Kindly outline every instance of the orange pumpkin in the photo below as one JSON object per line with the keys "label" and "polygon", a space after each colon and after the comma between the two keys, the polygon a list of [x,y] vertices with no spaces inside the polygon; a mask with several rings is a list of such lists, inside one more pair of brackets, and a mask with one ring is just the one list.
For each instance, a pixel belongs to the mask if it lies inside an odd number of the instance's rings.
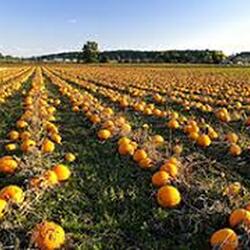
{"label": "orange pumpkin", "polygon": [[167,185],[160,188],[157,193],[157,200],[159,204],[163,207],[169,208],[177,206],[181,201],[181,196],[177,188],[174,187],[169,185]]}
{"label": "orange pumpkin", "polygon": [[242,152],[242,150],[240,146],[234,143],[230,146],[229,151],[232,156],[239,156]]}
{"label": "orange pumpkin", "polygon": [[69,178],[71,174],[71,173],[68,167],[62,164],[59,164],[55,166],[51,169],[56,173],[57,177],[57,179],[60,181],[64,181],[68,179],[69,179]]}
{"label": "orange pumpkin", "polygon": [[4,199],[0,199],[0,219],[3,217],[6,211],[8,203],[7,205],[7,203]]}
{"label": "orange pumpkin", "polygon": [[62,227],[53,222],[45,221],[35,226],[32,235],[32,240],[38,248],[42,249],[43,250],[51,250],[58,249],[62,247],[65,241],[65,233]]}
{"label": "orange pumpkin", "polygon": [[58,184],[58,179],[57,175],[54,171],[50,170],[47,170],[43,175],[43,177],[45,181],[48,186],[54,186],[54,185]]}
{"label": "orange pumpkin", "polygon": [[41,147],[42,152],[45,153],[52,153],[55,149],[55,145],[52,141],[47,138],[43,141],[43,143]]}
{"label": "orange pumpkin", "polygon": [[152,160],[151,159],[147,157],[148,158],[145,158],[139,161],[139,163],[138,163],[141,168],[146,169],[151,168],[152,164]]}
{"label": "orange pumpkin", "polygon": [[152,177],[152,184],[157,187],[160,187],[168,183],[170,179],[170,177],[168,173],[164,171],[160,171],[162,170],[155,172],[153,176]]}
{"label": "orange pumpkin", "polygon": [[76,157],[73,153],[66,153],[64,157],[66,161],[71,162],[75,161]]}
{"label": "orange pumpkin", "polygon": [[20,147],[22,151],[26,153],[31,151],[36,145],[36,142],[34,140],[28,139],[26,140],[24,140]]}
{"label": "orange pumpkin", "polygon": [[226,138],[227,141],[231,143],[237,143],[239,139],[238,135],[234,133],[228,133],[225,138]]}
{"label": "orange pumpkin", "polygon": [[122,155],[133,155],[135,150],[134,146],[132,145],[130,144],[132,143],[127,143],[123,142],[125,143],[121,143],[118,148],[119,153]]}
{"label": "orange pumpkin", "polygon": [[133,157],[134,161],[139,162],[142,160],[147,158],[147,154],[145,150],[141,149],[137,149],[134,154]]}
{"label": "orange pumpkin", "polygon": [[23,191],[20,187],[13,185],[9,185],[0,190],[0,199],[7,200],[5,201],[10,201],[15,203],[18,204],[22,203],[24,199],[24,195]]}
{"label": "orange pumpkin", "polygon": [[231,227],[233,227],[237,226],[242,223],[248,226],[250,226],[250,212],[248,210],[244,209],[238,209],[234,210],[231,214],[229,218],[229,223]]}
{"label": "orange pumpkin", "polygon": [[19,132],[17,131],[12,130],[14,131],[9,132],[8,136],[10,140],[15,141],[19,139]]}
{"label": "orange pumpkin", "polygon": [[169,162],[167,162],[161,166],[160,170],[167,172],[171,177],[176,178],[178,175],[179,171],[177,165],[168,161]]}
{"label": "orange pumpkin", "polygon": [[210,146],[211,142],[211,140],[208,135],[204,134],[201,134],[197,139],[197,144],[202,147],[205,148],[209,146]]}
{"label": "orange pumpkin", "polygon": [[100,131],[99,129],[98,136],[100,140],[106,140],[111,137],[111,132],[107,129],[101,129]]}
{"label": "orange pumpkin", "polygon": [[221,250],[237,250],[238,246],[238,237],[234,231],[232,229],[228,228],[224,228],[217,231],[211,236],[210,243],[212,247],[217,249],[217,248]]}
{"label": "orange pumpkin", "polygon": [[167,127],[171,129],[178,129],[180,127],[179,123],[176,119],[172,119],[167,123]]}
{"label": "orange pumpkin", "polygon": [[1,158],[0,159],[0,172],[7,174],[10,174],[14,173],[18,166],[18,163],[10,156],[5,156]]}

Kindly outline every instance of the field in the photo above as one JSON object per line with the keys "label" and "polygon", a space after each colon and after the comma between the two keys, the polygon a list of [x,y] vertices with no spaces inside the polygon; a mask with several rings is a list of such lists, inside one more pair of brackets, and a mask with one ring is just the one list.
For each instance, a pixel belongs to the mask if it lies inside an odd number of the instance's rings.
{"label": "field", "polygon": [[[0,226],[0,249],[61,249],[164,249],[191,250],[222,249],[250,249],[250,239],[249,235],[250,213],[250,72],[250,68],[203,66],[196,67],[154,66],[126,66],[53,64],[35,65],[21,65],[0,67]],[[60,226],[49,238],[41,233],[43,227],[48,221]]]}

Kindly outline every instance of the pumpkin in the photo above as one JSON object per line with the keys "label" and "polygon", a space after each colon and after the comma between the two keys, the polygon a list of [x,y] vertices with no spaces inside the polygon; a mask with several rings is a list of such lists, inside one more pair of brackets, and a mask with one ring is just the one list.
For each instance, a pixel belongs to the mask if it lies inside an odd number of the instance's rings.
{"label": "pumpkin", "polygon": [[242,223],[248,226],[250,226],[250,212],[248,210],[244,209],[235,209],[231,214],[229,218],[229,223],[231,227],[233,227],[237,226]]}
{"label": "pumpkin", "polygon": [[8,205],[6,201],[4,199],[0,199],[0,219],[3,217],[6,211],[7,205]]}
{"label": "pumpkin", "polygon": [[230,122],[231,120],[230,114],[228,113],[227,109],[223,108],[224,109],[220,109],[215,112],[216,117],[220,120],[224,122]]}
{"label": "pumpkin", "polygon": [[15,141],[19,139],[19,132],[17,131],[12,130],[14,131],[9,132],[8,136],[10,140]]}
{"label": "pumpkin", "polygon": [[41,147],[42,152],[45,153],[52,153],[55,149],[55,145],[52,141],[47,138],[43,141],[43,143]]}
{"label": "pumpkin", "polygon": [[60,99],[56,99],[54,102],[55,105],[58,106],[62,103],[61,102]]}
{"label": "pumpkin", "polygon": [[180,127],[179,123],[176,119],[172,119],[167,123],[167,127],[171,129],[178,129]]}
{"label": "pumpkin", "polygon": [[58,133],[58,129],[55,124],[51,123],[52,122],[47,122],[45,125],[45,130],[46,128],[47,132],[52,133]]}
{"label": "pumpkin", "polygon": [[146,107],[143,112],[145,115],[152,115],[152,109]]}
{"label": "pumpkin", "polygon": [[118,152],[122,155],[133,155],[135,150],[134,146],[130,143],[129,143],[123,142],[125,143],[121,143],[118,148]]}
{"label": "pumpkin", "polygon": [[246,210],[250,212],[250,203],[248,203],[245,208]]}
{"label": "pumpkin", "polygon": [[157,93],[157,95],[156,93],[153,97],[156,102],[160,103],[162,100],[162,96],[161,95]]}
{"label": "pumpkin", "polygon": [[210,146],[211,142],[211,140],[208,135],[204,134],[201,134],[197,139],[197,144],[200,146],[204,148]]}
{"label": "pumpkin", "polygon": [[176,166],[180,165],[180,163],[176,157],[173,156],[169,158],[167,162],[170,163],[177,165]]}
{"label": "pumpkin", "polygon": [[13,151],[17,149],[17,144],[13,143],[10,143],[6,145],[5,146],[6,151]]}
{"label": "pumpkin", "polygon": [[239,139],[238,135],[234,133],[228,133],[225,138],[228,142],[233,143],[237,143]]}
{"label": "pumpkin", "polygon": [[54,222],[44,221],[36,226],[32,233],[32,240],[35,244],[36,246],[42,250],[52,250],[61,248],[65,242],[65,233],[62,227],[55,223]]}
{"label": "pumpkin", "polygon": [[239,193],[241,189],[241,184],[239,182],[235,182],[230,184],[225,188],[225,190],[223,194],[226,195],[231,196],[235,195]]}
{"label": "pumpkin", "polygon": [[152,138],[152,142],[157,146],[162,145],[164,142],[164,138],[160,135],[154,135]]}
{"label": "pumpkin", "polygon": [[115,125],[113,121],[111,120],[107,120],[107,121],[103,123],[102,127],[103,129],[107,129],[111,131],[113,131],[115,127]]}
{"label": "pumpkin", "polygon": [[229,151],[232,156],[239,156],[242,152],[242,150],[240,146],[234,143],[230,146]]}
{"label": "pumpkin", "polygon": [[55,133],[52,133],[50,136],[51,140],[58,144],[61,144],[62,138],[59,134]]}
{"label": "pumpkin", "polygon": [[113,115],[114,111],[113,112],[112,108],[105,108],[103,111],[104,114],[108,116],[109,116]]}
{"label": "pumpkin", "polygon": [[76,158],[74,154],[72,153],[66,153],[64,157],[66,161],[71,162],[75,161]]}
{"label": "pumpkin", "polygon": [[217,249],[217,248],[221,250],[236,250],[238,247],[238,237],[234,231],[232,229],[228,228],[223,228],[213,233],[210,239],[210,243],[212,247]]}
{"label": "pumpkin", "polygon": [[163,171],[160,170],[160,171],[155,172],[152,177],[152,184],[157,187],[160,187],[168,183],[170,178],[170,176],[167,172]]}
{"label": "pumpkin", "polygon": [[171,118],[174,119],[178,119],[179,118],[179,114],[176,112],[172,112],[171,114]]}
{"label": "pumpkin", "polygon": [[29,139],[30,139],[31,135],[30,133],[31,132],[25,131],[21,133],[20,136],[21,140],[23,141]]}
{"label": "pumpkin", "polygon": [[137,162],[139,162],[144,159],[147,158],[147,154],[145,150],[141,149],[137,149],[134,154],[133,156],[133,160]]}
{"label": "pumpkin", "polygon": [[69,178],[71,174],[71,173],[68,167],[62,164],[59,164],[55,166],[51,169],[56,173],[57,177],[57,179],[60,181],[64,181],[68,179],[69,179]]}
{"label": "pumpkin", "polygon": [[191,132],[188,136],[189,139],[193,141],[196,141],[199,137],[199,133],[195,132]]}
{"label": "pumpkin", "polygon": [[51,114],[55,113],[56,109],[54,106],[50,106],[47,110],[49,114]]}
{"label": "pumpkin", "polygon": [[54,185],[58,184],[58,179],[57,175],[54,171],[50,170],[47,170],[43,175],[43,177],[45,181],[48,186],[54,186]]}
{"label": "pumpkin", "polygon": [[93,115],[91,115],[90,120],[93,124],[96,124],[101,122],[101,120],[99,116],[95,114]]}
{"label": "pumpkin", "polygon": [[18,163],[10,156],[5,156],[1,158],[0,159],[0,172],[7,174],[10,174],[14,173],[18,166]]}
{"label": "pumpkin", "polygon": [[215,130],[210,128],[208,131],[208,136],[213,140],[217,139],[218,138],[218,134]]}
{"label": "pumpkin", "polygon": [[22,120],[18,120],[16,124],[16,127],[22,129],[27,127],[28,125],[28,123],[27,122]]}
{"label": "pumpkin", "polygon": [[176,144],[173,148],[173,152],[177,155],[180,155],[181,154],[183,150],[183,146],[179,144],[177,146]]}
{"label": "pumpkin", "polygon": [[160,206],[167,208],[171,208],[177,206],[181,201],[181,196],[177,188],[174,187],[170,185],[165,185],[158,190],[157,195],[157,200]]}
{"label": "pumpkin", "polygon": [[133,147],[135,151],[138,147],[138,146],[137,142],[133,141],[130,142],[130,143]]}
{"label": "pumpkin", "polygon": [[139,163],[138,163],[141,168],[146,169],[150,168],[152,165],[152,160],[151,159],[147,157],[148,158],[145,158],[139,161]]}
{"label": "pumpkin", "polygon": [[118,125],[122,125],[126,123],[126,119],[122,116],[119,116],[121,117],[117,118],[116,122]]}
{"label": "pumpkin", "polygon": [[176,164],[172,163],[169,161],[166,162],[166,163],[161,166],[160,170],[163,171],[167,172],[171,177],[176,178],[178,175],[178,168]]}
{"label": "pumpkin", "polygon": [[99,129],[98,136],[100,140],[106,140],[111,137],[111,132],[107,129],[101,129],[100,131]]}
{"label": "pumpkin", "polygon": [[9,185],[0,190],[0,199],[4,199],[4,200],[13,202],[17,204],[18,204],[22,203],[24,199],[24,195],[23,191],[20,187],[13,185]]}
{"label": "pumpkin", "polygon": [[190,125],[190,123],[184,127],[184,132],[186,133],[190,133],[188,134],[193,133],[199,133],[199,129],[200,130],[196,123],[192,125],[192,122]]}
{"label": "pumpkin", "polygon": [[127,143],[128,145],[131,141],[129,138],[124,136],[125,137],[121,137],[118,141],[118,145],[121,145],[123,143]]}
{"label": "pumpkin", "polygon": [[31,151],[36,145],[36,142],[35,141],[30,139],[25,139],[27,140],[24,140],[20,147],[22,151],[26,153]]}
{"label": "pumpkin", "polygon": [[130,133],[132,129],[130,125],[127,123],[126,123],[122,125],[121,130],[121,134],[125,135]]}

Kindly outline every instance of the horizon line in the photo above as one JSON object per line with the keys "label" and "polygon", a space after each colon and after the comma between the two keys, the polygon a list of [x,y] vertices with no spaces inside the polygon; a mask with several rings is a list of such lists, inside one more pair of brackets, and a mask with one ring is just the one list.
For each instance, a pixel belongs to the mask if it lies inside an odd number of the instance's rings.
{"label": "horizon line", "polygon": [[[135,48],[129,49],[127,48],[123,49],[119,49],[113,48],[115,49],[108,49],[98,51],[101,53],[105,52],[122,51],[127,51],[150,52],[158,52],[177,51],[214,51],[223,52],[226,56],[230,57],[228,56],[236,55],[242,53],[250,53],[250,49],[248,50],[244,50],[235,52],[227,53],[222,49],[218,49],[202,48],[195,49],[189,48],[185,48],[177,49],[179,48],[169,49],[163,49],[165,50],[155,49],[156,50],[150,49]],[[21,56],[9,54],[4,54],[4,53],[0,51],[0,54],[1,52],[3,56],[8,56],[26,59],[26,58],[37,57],[47,56],[51,55],[55,55],[65,53],[80,52],[83,50],[63,50],[61,51],[56,52],[52,52],[37,54],[33,55]]]}

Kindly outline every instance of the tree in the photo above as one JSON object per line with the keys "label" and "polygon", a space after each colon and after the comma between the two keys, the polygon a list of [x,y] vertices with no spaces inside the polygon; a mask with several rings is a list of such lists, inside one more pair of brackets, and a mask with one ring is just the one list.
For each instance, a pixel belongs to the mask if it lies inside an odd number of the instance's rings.
{"label": "tree", "polygon": [[226,59],[226,55],[221,51],[214,51],[212,55],[214,63],[219,64],[217,63],[221,63]]}
{"label": "tree", "polygon": [[99,56],[99,62],[102,63],[108,63],[109,62],[109,58],[105,55],[101,55],[103,56]]}
{"label": "tree", "polygon": [[98,62],[98,58],[99,54],[98,46],[97,42],[93,41],[87,41],[86,45],[85,43],[82,50],[83,51],[82,56],[83,61],[87,63],[93,63]]}

